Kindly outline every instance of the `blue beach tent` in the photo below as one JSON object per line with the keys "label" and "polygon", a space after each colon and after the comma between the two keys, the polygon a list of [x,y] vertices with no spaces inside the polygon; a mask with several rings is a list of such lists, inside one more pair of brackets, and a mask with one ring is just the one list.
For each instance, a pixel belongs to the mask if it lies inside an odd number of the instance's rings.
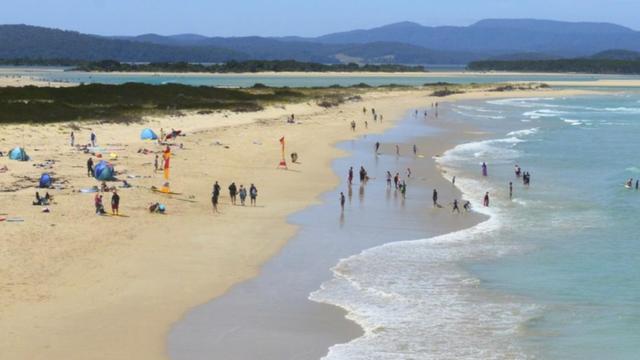
{"label": "blue beach tent", "polygon": [[157,140],[158,138],[154,131],[149,128],[145,128],[141,133],[140,138],[143,140]]}
{"label": "blue beach tent", "polygon": [[52,186],[53,180],[49,173],[43,173],[40,178],[39,185],[40,188],[48,188]]}
{"label": "blue beach tent", "polygon": [[24,149],[20,147],[16,147],[9,152],[9,157],[11,160],[24,161],[28,161],[29,157]]}
{"label": "blue beach tent", "polygon": [[96,165],[95,166],[94,171],[95,177],[97,180],[101,180],[105,181],[114,179],[115,171],[113,165],[109,163],[106,161],[102,160]]}

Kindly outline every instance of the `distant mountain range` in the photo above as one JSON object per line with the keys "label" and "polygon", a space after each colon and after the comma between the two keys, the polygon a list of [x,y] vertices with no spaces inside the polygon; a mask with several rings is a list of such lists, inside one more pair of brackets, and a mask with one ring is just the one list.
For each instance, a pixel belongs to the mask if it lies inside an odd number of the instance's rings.
{"label": "distant mountain range", "polygon": [[633,51],[640,51],[640,32],[619,25],[604,23],[575,23],[555,21],[522,19],[516,20],[492,19],[481,21],[466,27],[443,26],[431,27],[409,22],[398,23],[366,30],[359,30],[330,34],[314,38],[290,37],[273,38],[265,37],[210,37],[194,34],[165,36],[154,34],[126,37],[109,37],[24,25],[0,25],[0,59],[68,59],[93,61],[111,59],[126,62],[171,62],[180,61],[209,63],[233,60],[267,60],[288,59],[329,64],[333,63],[458,64],[466,64],[471,61],[487,59],[503,60],[576,58],[590,56],[596,52],[600,56],[633,56]]}

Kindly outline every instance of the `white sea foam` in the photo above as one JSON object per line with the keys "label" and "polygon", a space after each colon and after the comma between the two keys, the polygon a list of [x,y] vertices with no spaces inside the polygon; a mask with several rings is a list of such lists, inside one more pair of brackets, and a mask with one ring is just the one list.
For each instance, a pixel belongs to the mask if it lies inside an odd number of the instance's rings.
{"label": "white sea foam", "polygon": [[521,137],[531,135],[538,133],[539,129],[540,128],[534,128],[526,129],[514,131],[508,133],[507,136],[516,137],[520,136]]}
{"label": "white sea foam", "polygon": [[497,120],[501,119],[505,119],[505,117],[501,115],[489,115],[477,114],[473,114],[466,112],[458,110],[454,108],[453,111],[458,114],[467,117],[473,117],[491,119]]}
{"label": "white sea foam", "polygon": [[501,204],[488,208],[481,207],[481,198],[485,191],[495,191],[489,181],[463,176],[460,162],[474,163],[476,149],[483,148],[494,156],[499,153],[486,148],[507,148],[523,141],[516,137],[461,144],[436,160],[451,175],[457,175],[456,184],[471,202],[476,211],[488,216],[487,220],[471,228],[427,239],[391,243],[370,249],[341,261],[332,270],[335,276],[310,295],[310,300],[340,306],[348,312],[348,317],[359,324],[365,331],[365,335],[348,343],[333,346],[325,358],[330,360],[399,359],[528,359],[533,357],[520,348],[515,340],[522,323],[536,316],[540,310],[537,306],[517,298],[486,291],[479,287],[480,282],[457,264],[467,259],[492,258],[516,250],[513,246],[502,242],[497,234],[502,228]]}
{"label": "white sea foam", "polygon": [[552,117],[557,117],[560,115],[564,115],[569,113],[567,112],[558,110],[544,109],[538,109],[536,110],[530,111],[523,113],[523,115],[530,118],[531,119],[536,119]]}
{"label": "white sea foam", "polygon": [[[550,101],[555,100],[552,98],[511,98],[507,99],[491,100],[486,102],[489,104],[503,106],[512,106],[517,107],[528,108],[539,107],[541,101]],[[555,105],[545,104],[543,106],[555,107]]]}
{"label": "white sea foam", "polygon": [[579,120],[569,119],[565,118],[562,118],[562,120],[566,123],[571,124],[569,125],[576,126],[583,125],[583,122]]}

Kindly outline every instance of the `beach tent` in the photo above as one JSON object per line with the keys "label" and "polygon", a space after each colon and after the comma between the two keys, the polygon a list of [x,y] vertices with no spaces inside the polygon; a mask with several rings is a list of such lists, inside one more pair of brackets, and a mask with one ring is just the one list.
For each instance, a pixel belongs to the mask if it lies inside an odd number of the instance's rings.
{"label": "beach tent", "polygon": [[39,185],[40,188],[48,188],[52,186],[53,180],[49,173],[43,173],[40,178]]}
{"label": "beach tent", "polygon": [[114,178],[115,171],[113,165],[106,161],[102,160],[96,165],[95,166],[94,170],[95,178],[98,180],[113,180]]}
{"label": "beach tent", "polygon": [[143,140],[157,140],[158,138],[154,131],[148,128],[145,128],[141,133],[140,138]]}
{"label": "beach tent", "polygon": [[9,152],[9,157],[11,160],[24,161],[28,161],[29,157],[24,149],[20,147],[16,147]]}

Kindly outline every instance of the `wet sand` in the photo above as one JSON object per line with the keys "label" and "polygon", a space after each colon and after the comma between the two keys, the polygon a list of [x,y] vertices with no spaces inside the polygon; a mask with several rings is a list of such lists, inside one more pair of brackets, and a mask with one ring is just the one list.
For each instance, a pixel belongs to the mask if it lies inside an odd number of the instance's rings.
{"label": "wet sand", "polygon": [[[440,120],[425,120],[410,113],[394,128],[381,135],[375,135],[341,143],[339,147],[352,154],[333,163],[333,169],[342,180],[339,186],[323,195],[321,205],[313,206],[290,217],[289,222],[300,226],[300,231],[281,251],[264,266],[259,276],[245,283],[236,286],[223,296],[192,310],[172,330],[169,336],[168,351],[171,358],[177,360],[210,359],[213,354],[217,357],[227,359],[317,359],[326,354],[329,347],[337,343],[343,343],[362,335],[362,330],[354,323],[344,318],[346,312],[336,307],[308,301],[309,294],[332,276],[330,269],[341,259],[375,246],[390,242],[429,237],[476,225],[483,217],[473,213],[458,215],[451,213],[450,202],[461,195],[438,170],[432,157],[457,144],[481,136],[470,127],[446,123],[448,104],[442,104],[440,111]],[[407,198],[403,199],[399,191],[386,187],[386,170],[399,173],[407,182]],[[434,187],[438,189],[443,209],[434,209],[431,204],[431,193]],[[360,164],[365,167],[372,179],[364,185],[357,180]],[[349,192],[346,177],[349,166],[353,166],[356,179]],[[344,191],[348,199],[343,215],[337,202],[340,191]],[[381,153],[376,157],[373,150],[376,141],[381,142]],[[414,143],[418,146],[418,156],[414,156],[411,148]],[[394,144],[400,144],[401,154],[396,157]],[[405,177],[407,167],[412,168],[412,178]]]}

